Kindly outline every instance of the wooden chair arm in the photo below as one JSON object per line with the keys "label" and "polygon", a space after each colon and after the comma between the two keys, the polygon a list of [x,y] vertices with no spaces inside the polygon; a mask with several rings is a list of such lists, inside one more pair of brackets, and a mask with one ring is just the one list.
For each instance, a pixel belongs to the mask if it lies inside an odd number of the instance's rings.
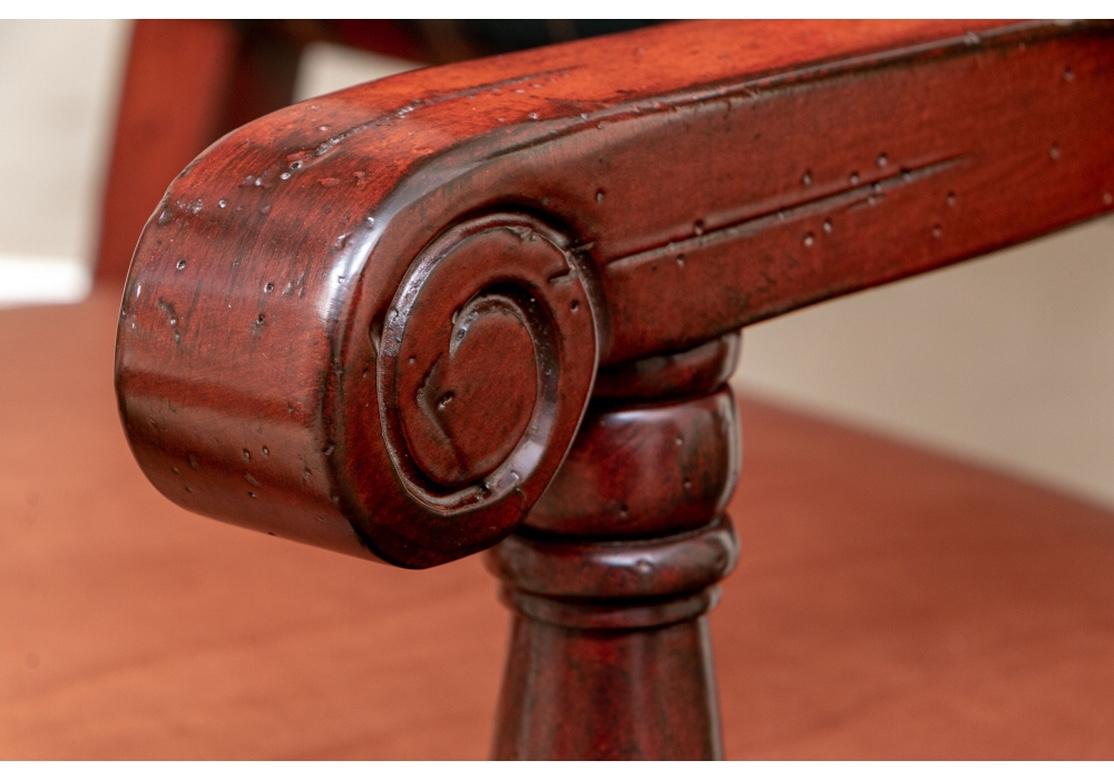
{"label": "wooden chair arm", "polygon": [[598,369],[693,347],[756,321],[824,299],[971,257],[1110,210],[1114,194],[1114,48],[1109,24],[925,22],[684,23],[408,73],[299,103],[250,123],[210,146],[174,180],[138,242],[124,296],[117,345],[117,390],[128,439],[147,476],[170,499],[195,511],[304,541],[405,566],[429,566],[491,546],[519,523],[550,483],[580,426]]}

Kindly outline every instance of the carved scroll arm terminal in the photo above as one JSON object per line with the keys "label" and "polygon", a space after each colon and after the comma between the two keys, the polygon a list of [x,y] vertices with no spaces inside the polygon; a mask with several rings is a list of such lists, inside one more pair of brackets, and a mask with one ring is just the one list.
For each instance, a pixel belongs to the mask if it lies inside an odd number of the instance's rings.
{"label": "carved scroll arm terminal", "polygon": [[137,245],[121,309],[115,377],[123,422],[138,463],[161,492],[189,509],[272,533],[405,566],[430,566],[491,546],[519,523],[552,481],[581,423],[599,367],[692,347],[755,321],[823,299],[963,259],[1108,211],[1114,201],[1114,57],[1109,24],[879,22],[831,24],[820,39],[807,23],[687,23],[409,73],[299,103],[246,125],[205,150],[171,185]]}

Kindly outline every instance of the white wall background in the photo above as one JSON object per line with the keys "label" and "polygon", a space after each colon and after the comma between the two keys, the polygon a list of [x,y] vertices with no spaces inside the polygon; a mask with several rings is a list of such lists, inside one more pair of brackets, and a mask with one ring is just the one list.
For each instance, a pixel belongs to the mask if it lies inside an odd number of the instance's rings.
{"label": "white wall background", "polygon": [[[890,432],[1031,478],[1114,507],[1114,220],[1106,219],[974,262],[828,303],[748,329],[737,385],[837,417]],[[0,22],[0,96],[6,115],[0,129],[0,267],[0,306],[35,300],[73,300],[86,292],[96,207],[127,36],[127,22],[13,22]],[[307,97],[405,68],[405,64],[323,45],[310,51],[299,81],[299,96]]]}
{"label": "white wall background", "polygon": [[88,290],[87,259],[91,255],[101,172],[107,165],[109,134],[128,31],[127,23],[112,21],[0,21],[0,102],[4,107],[0,129],[0,232],[0,306],[38,300],[77,300]]}

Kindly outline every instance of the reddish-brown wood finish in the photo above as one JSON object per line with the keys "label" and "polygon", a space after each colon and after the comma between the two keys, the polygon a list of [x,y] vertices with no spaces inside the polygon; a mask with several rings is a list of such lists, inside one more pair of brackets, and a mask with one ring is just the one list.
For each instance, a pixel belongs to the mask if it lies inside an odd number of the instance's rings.
{"label": "reddish-brown wood finish", "polygon": [[[291,102],[296,74],[304,47],[324,41],[418,62],[449,62],[515,48],[526,42],[514,34],[514,22],[503,35],[489,25],[476,29],[469,22],[380,20],[138,20],[134,24],[119,102],[113,148],[106,179],[95,269],[98,279],[115,281],[124,277],[138,233],[170,179],[199,151],[225,132]],[[545,31],[550,39],[559,40],[592,31],[591,23],[585,30],[575,25],[549,26]],[[469,39],[468,33],[488,32],[486,39]]]}
{"label": "reddish-brown wood finish", "polygon": [[[953,261],[1110,209],[1114,137],[1099,130],[1113,123],[1110,27],[1089,25],[904,23],[691,23],[409,73],[290,107],[233,132],[192,163],[174,182],[138,246],[122,311],[117,371],[124,422],[139,460],[156,486],[185,507],[286,536],[413,567],[433,564],[489,546],[518,523],[556,470],[587,398],[593,366],[683,348],[795,306]],[[430,375],[454,329],[448,312],[428,308],[425,284],[466,301],[497,295],[504,303],[474,310],[477,335],[490,331],[492,349],[508,349],[498,394],[439,409],[417,398],[399,398],[399,425],[383,418],[384,393]],[[480,439],[478,404],[500,411],[502,431],[491,454],[501,465],[438,471],[428,445],[411,441],[406,422],[462,415],[446,445]],[[427,250],[476,219],[488,220],[505,277],[472,278],[453,257],[441,264]],[[453,380],[480,387],[489,364],[453,362]],[[407,339],[425,340],[422,354],[393,355]],[[525,252],[513,260],[506,236],[516,235]],[[480,252],[471,237],[458,251]],[[563,330],[573,322],[590,337]]]}
{"label": "reddish-brown wood finish", "polygon": [[[723,511],[737,476],[739,456],[734,433],[737,424],[732,400],[727,393],[718,393],[679,405],[669,404],[611,408],[590,414],[552,485],[527,518],[526,526],[543,530],[556,530],[584,537],[636,537],[687,530],[702,525]],[[601,479],[595,474],[603,463],[631,460]],[[575,492],[576,501],[566,500]],[[645,475],[654,475],[649,483]]]}
{"label": "reddish-brown wood finish", "polygon": [[[495,757],[529,759],[682,759],[722,757],[722,743],[706,612],[717,600],[716,584],[735,565],[736,545],[730,522],[721,516],[738,476],[739,448],[734,399],[726,385],[709,392],[702,384],[708,376],[729,376],[738,353],[733,342],[722,340],[708,349],[698,348],[664,360],[652,358],[625,371],[635,392],[648,386],[647,376],[658,367],[660,395],[668,400],[648,404],[644,398],[590,412],[562,469],[519,533],[499,544],[488,561],[504,584],[504,598],[515,614],[496,732]],[[613,374],[612,390],[623,388]]]}
{"label": "reddish-brown wood finish", "polygon": [[499,759],[580,760],[685,760],[722,758],[722,742],[706,616],[692,613],[706,607],[706,602],[697,602],[681,621],[672,615],[661,624],[645,623],[607,631],[590,630],[520,615],[515,615],[499,710],[494,757]]}
{"label": "reddish-brown wood finish", "polygon": [[169,182],[201,149],[224,133],[252,119],[290,103],[302,44],[288,37],[270,34],[265,25],[211,20],[139,20],[133,27],[121,92],[111,157],[106,176],[95,269],[100,279],[123,279],[135,246],[136,236]]}
{"label": "reddish-brown wood finish", "polygon": [[416,72],[334,93],[273,113],[228,135],[189,165],[172,184],[137,246],[119,322],[116,379],[123,423],[134,453],[153,485],[183,507],[286,537],[411,568],[435,565],[503,542],[491,557],[517,617],[501,707],[497,755],[526,757],[710,757],[718,754],[717,719],[703,615],[734,558],[733,536],[722,512],[739,470],[734,405],[721,384],[738,352],[734,331],[744,325],[830,297],[950,263],[1108,211],[1114,202],[1114,25],[1077,23],[864,22],[860,23],[689,23]]}

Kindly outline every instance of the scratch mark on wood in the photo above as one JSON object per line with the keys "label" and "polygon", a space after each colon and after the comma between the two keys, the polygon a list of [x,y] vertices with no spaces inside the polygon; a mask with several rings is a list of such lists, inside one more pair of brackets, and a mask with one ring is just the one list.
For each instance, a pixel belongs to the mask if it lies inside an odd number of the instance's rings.
{"label": "scratch mark on wood", "polygon": [[789,224],[799,219],[816,216],[841,208],[853,208],[881,195],[938,175],[960,165],[969,157],[965,154],[957,154],[913,168],[906,168],[892,175],[855,186],[850,186],[822,195],[784,204],[780,204],[711,230],[705,229],[686,239],[674,240],[614,259],[607,263],[607,268],[628,268],[683,253],[755,235],[772,226]]}

